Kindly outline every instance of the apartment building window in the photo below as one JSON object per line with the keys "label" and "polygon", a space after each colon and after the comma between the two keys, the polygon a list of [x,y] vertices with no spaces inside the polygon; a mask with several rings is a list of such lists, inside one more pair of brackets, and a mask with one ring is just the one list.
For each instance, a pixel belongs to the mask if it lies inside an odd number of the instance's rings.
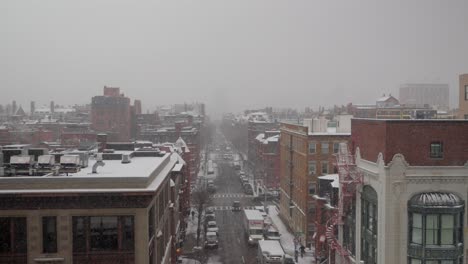
{"label": "apartment building window", "polygon": [[378,200],[378,196],[375,190],[371,186],[368,185],[364,186],[361,198],[361,207],[362,205],[361,214],[361,223],[362,227],[361,232],[361,243],[363,246],[361,250],[361,258],[365,263],[376,264],[377,262],[377,253],[378,243],[377,245],[378,209],[377,204]]}
{"label": "apartment building window", "polygon": [[468,85],[465,85],[465,100],[468,100]]}
{"label": "apartment building window", "polygon": [[322,161],[321,164],[321,168],[322,174],[328,174],[328,161]]}
{"label": "apartment building window", "polygon": [[338,153],[339,149],[339,144],[341,143],[337,142],[334,142],[333,145],[333,152],[334,154]]}
{"label": "apartment building window", "polygon": [[430,157],[433,158],[442,158],[443,156],[443,143],[441,142],[431,142],[430,147]]}
{"label": "apartment building window", "polygon": [[441,264],[449,263],[458,264],[463,262],[463,225],[464,201],[454,194],[448,193],[430,192],[432,193],[421,193],[412,197],[408,203],[408,224],[409,236],[408,255],[409,263],[434,263]]}
{"label": "apartment building window", "polygon": [[321,154],[328,154],[329,152],[329,143],[327,142],[322,142],[321,145]]}
{"label": "apartment building window", "polygon": [[315,154],[316,152],[316,142],[309,142],[309,154]]}
{"label": "apartment building window", "polygon": [[133,216],[75,216],[72,218],[73,226],[73,252],[86,252],[90,253],[95,252],[107,252],[111,251],[126,252],[132,252],[134,249],[134,220]]}
{"label": "apartment building window", "polygon": [[343,227],[343,243],[353,256],[354,254],[355,256],[355,249],[356,245],[355,241],[356,233],[356,203],[355,199],[353,199],[350,206],[348,214],[346,216],[345,221]]}
{"label": "apartment building window", "polygon": [[308,164],[308,169],[309,175],[315,175],[316,173],[316,161],[309,161]]}
{"label": "apartment building window", "polygon": [[42,217],[42,242],[43,252],[46,253],[53,253],[57,252],[57,224],[56,217],[54,216],[45,216],[47,217]]}
{"label": "apartment building window", "polygon": [[316,183],[314,182],[309,182],[309,195],[314,195],[316,191]]}
{"label": "apartment building window", "polygon": [[10,256],[13,258],[19,254],[27,254],[27,226],[25,217],[0,217],[0,257],[5,256]]}

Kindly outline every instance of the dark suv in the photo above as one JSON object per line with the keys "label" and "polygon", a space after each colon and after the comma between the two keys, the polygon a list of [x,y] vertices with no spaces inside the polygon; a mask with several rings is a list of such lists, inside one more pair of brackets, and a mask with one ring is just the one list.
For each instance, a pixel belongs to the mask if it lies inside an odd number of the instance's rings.
{"label": "dark suv", "polygon": [[232,211],[239,211],[241,210],[240,203],[239,201],[234,201],[232,207]]}

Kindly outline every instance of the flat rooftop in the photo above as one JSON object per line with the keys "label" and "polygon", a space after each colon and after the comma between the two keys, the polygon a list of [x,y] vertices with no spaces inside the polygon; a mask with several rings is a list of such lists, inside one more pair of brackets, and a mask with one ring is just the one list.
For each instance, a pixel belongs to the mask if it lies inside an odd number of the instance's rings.
{"label": "flat rooftop", "polygon": [[52,173],[42,176],[6,176],[0,177],[0,194],[50,193],[91,193],[114,192],[148,192],[155,191],[158,187],[167,177],[178,163],[181,161],[180,156],[174,153],[166,153],[162,156],[158,157],[132,157],[130,163],[122,163],[121,160],[102,160],[106,165],[97,167],[97,173],[92,173],[92,168],[96,161],[95,157],[90,157],[88,161],[88,166],[75,173],[60,173],[57,177]]}

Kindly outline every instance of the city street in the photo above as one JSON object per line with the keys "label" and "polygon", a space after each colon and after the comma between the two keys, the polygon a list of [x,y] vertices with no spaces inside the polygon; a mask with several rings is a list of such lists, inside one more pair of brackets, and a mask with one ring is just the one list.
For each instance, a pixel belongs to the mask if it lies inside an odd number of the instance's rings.
{"label": "city street", "polygon": [[218,226],[219,226],[219,249],[205,250],[211,259],[217,259],[222,263],[242,263],[251,264],[256,263],[256,247],[247,246],[246,238],[242,224],[243,222],[243,211],[237,211],[233,212],[231,208],[233,201],[240,201],[242,208],[254,206],[251,195],[245,195],[238,177],[235,170],[226,162],[221,162],[217,165],[219,174],[215,181],[217,190],[213,197],[211,206],[214,207]]}

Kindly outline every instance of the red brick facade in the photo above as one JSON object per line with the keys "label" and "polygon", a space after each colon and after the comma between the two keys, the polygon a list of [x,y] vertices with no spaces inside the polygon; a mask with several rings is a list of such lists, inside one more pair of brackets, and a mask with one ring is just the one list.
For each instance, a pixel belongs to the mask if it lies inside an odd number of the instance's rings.
{"label": "red brick facade", "polygon": [[[386,165],[390,162],[395,154],[402,153],[409,164],[415,166],[461,166],[465,164],[468,159],[468,121],[458,120],[387,120],[365,119],[352,119],[352,142],[353,152],[356,147],[359,147],[362,158],[374,162],[381,151]],[[441,158],[434,158],[430,156],[430,147],[433,142],[441,142],[443,147],[443,153]]]}
{"label": "red brick facade", "polygon": [[131,116],[130,99],[120,94],[119,88],[104,87],[104,96],[96,96],[92,98],[91,115],[92,129],[98,132],[103,132],[108,133],[111,141],[127,141],[130,139],[131,127]]}

